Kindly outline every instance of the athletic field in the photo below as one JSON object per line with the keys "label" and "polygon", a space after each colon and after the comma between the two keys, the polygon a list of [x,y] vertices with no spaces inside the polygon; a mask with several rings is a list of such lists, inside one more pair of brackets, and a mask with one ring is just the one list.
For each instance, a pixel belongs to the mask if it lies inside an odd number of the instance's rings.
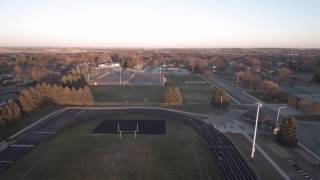
{"label": "athletic field", "polygon": [[[147,180],[168,179],[176,180],[177,179],[189,180],[221,179],[219,173],[205,141],[192,129],[176,121],[151,114],[128,112],[104,115],[100,115],[96,112],[87,110],[81,114],[81,122],[78,122],[72,126],[63,130],[39,145],[16,162],[9,168],[0,175],[0,179],[24,180],[45,179],[69,180],[118,179],[143,179]],[[136,140],[133,134],[123,134],[121,140],[117,134],[92,133],[99,123],[106,120],[124,120],[122,119],[143,120],[166,120],[166,135],[138,134]]]}

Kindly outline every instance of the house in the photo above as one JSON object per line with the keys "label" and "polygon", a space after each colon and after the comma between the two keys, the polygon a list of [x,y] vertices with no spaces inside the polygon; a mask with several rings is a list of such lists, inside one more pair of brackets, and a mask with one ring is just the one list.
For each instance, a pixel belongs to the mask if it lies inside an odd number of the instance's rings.
{"label": "house", "polygon": [[316,87],[304,86],[297,86],[293,87],[282,87],[282,91],[288,96],[288,105],[298,109],[306,113],[307,114],[320,114],[320,88]]}
{"label": "house", "polygon": [[300,93],[298,94],[289,94],[288,97],[288,105],[289,105],[298,109],[308,114],[320,114],[320,93],[318,94],[312,94]]}
{"label": "house", "polygon": [[119,68],[120,67],[120,63],[106,63],[102,64],[99,64],[98,67],[100,69],[115,68]]}

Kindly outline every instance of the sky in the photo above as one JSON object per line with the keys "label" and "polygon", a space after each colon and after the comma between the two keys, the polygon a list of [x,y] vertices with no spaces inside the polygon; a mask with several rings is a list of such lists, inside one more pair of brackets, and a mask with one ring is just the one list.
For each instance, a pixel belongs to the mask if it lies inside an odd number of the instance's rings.
{"label": "sky", "polygon": [[12,47],[17,46],[24,47],[28,46],[33,47],[109,47],[179,48],[264,48],[280,47],[285,48],[320,48],[320,0],[155,0],[44,0],[0,0],[0,47]]}

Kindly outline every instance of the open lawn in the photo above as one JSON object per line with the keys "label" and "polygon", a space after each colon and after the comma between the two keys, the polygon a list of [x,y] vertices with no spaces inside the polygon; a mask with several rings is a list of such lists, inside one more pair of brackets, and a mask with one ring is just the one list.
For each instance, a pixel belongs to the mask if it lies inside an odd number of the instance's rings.
{"label": "open lawn", "polygon": [[212,96],[213,88],[205,81],[200,77],[195,75],[172,75],[167,77],[167,81],[170,85],[179,87],[183,95],[185,104],[204,104],[209,105]]}
{"label": "open lawn", "polygon": [[103,134],[95,134],[91,133],[96,126],[103,120],[119,120],[123,119],[150,120],[160,119],[154,116],[145,116],[140,114],[128,113],[119,115],[87,120],[61,132],[56,136],[44,142],[15,163],[8,169],[0,175],[0,179],[16,180],[53,179],[65,180],[116,179],[144,179],[148,180],[167,179],[199,180],[204,179],[221,179],[219,173],[205,141],[194,131],[190,128],[182,124],[166,118],[166,135],[138,135],[136,140],[132,135],[126,135],[120,140],[119,135]]}
{"label": "open lawn", "polygon": [[190,74],[191,75],[173,75],[167,76],[167,81],[169,85],[174,86],[178,86],[180,89],[182,93],[183,97],[183,106],[178,109],[180,109],[192,112],[201,113],[213,113],[217,114],[220,113],[225,112],[225,110],[221,110],[217,108],[213,108],[210,104],[211,99],[213,91],[213,87],[209,84],[203,79],[199,76]]}
{"label": "open lawn", "polygon": [[[143,105],[150,105],[155,106],[163,104],[163,99],[165,91],[165,87],[161,86],[154,86],[150,85],[146,86],[124,86],[110,85],[108,86],[91,86],[92,91],[96,102],[104,102],[103,106],[104,105],[111,105],[115,106],[124,105],[133,105],[136,103]],[[183,105],[180,107],[173,107],[175,108],[187,111],[198,113],[211,113],[218,114],[226,111],[223,109],[215,108],[211,107],[210,103],[213,91],[213,87],[200,77],[199,75],[170,75],[166,76],[167,80],[167,84],[171,86],[178,86],[182,92],[183,98]]]}
{"label": "open lawn", "polygon": [[154,86],[150,85],[146,86],[134,86],[132,85],[128,86],[111,85],[107,86],[91,86],[95,100],[95,101],[100,102],[129,102],[150,103],[160,103],[163,101],[164,91],[164,87],[162,86]]}

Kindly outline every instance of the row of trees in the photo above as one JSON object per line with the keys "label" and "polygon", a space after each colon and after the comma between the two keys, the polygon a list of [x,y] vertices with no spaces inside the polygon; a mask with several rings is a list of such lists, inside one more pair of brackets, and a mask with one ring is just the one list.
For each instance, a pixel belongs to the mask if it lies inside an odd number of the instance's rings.
{"label": "row of trees", "polygon": [[180,87],[167,87],[164,98],[165,105],[166,103],[169,106],[175,106],[182,105],[183,101],[183,97],[179,88]]}
{"label": "row of trees", "polygon": [[13,122],[20,119],[22,114],[20,104],[19,106],[18,102],[12,99],[10,99],[7,103],[7,104],[0,108],[0,125],[12,123]]}
{"label": "row of trees", "polygon": [[271,80],[265,80],[261,82],[260,87],[261,89],[263,94],[265,95],[269,95],[273,96],[277,95],[280,91],[280,89],[279,84]]}
{"label": "row of trees", "polygon": [[94,101],[90,88],[87,86],[77,89],[73,87],[69,88],[68,86],[64,87],[56,84],[52,85],[47,84],[43,83],[44,84],[38,84],[34,87],[31,87],[22,91],[18,99],[19,100],[9,100],[4,106],[0,108],[0,124],[7,124],[15,121],[20,119],[23,113],[27,114],[39,108],[42,104],[47,103],[53,103],[59,105],[84,105],[88,106],[92,105]]}
{"label": "row of trees", "polygon": [[81,73],[80,68],[77,66],[70,71],[66,73],[66,74],[62,76],[61,80],[61,84],[64,86],[68,86],[70,88],[74,87],[78,89],[79,88],[83,88],[86,84],[86,83],[85,79]]}

